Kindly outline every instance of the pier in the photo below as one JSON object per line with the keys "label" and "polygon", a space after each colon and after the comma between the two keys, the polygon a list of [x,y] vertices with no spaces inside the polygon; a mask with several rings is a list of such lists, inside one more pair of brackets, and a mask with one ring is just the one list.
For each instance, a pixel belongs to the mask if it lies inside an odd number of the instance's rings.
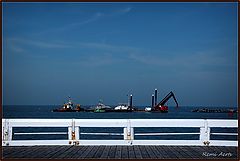
{"label": "pier", "polygon": [[[125,158],[140,158],[144,159],[149,158],[155,159],[160,158],[199,158],[203,159],[214,158],[237,158],[237,152],[238,140],[217,140],[212,138],[212,136],[233,136],[237,137],[237,132],[212,131],[213,128],[238,128],[238,120],[192,119],[2,119],[2,136],[3,158],[106,158],[114,158],[118,159]],[[160,128],[173,128],[177,130],[173,131],[157,131],[159,132],[138,131],[137,128],[149,128],[147,127]],[[107,127],[111,132],[94,131],[86,132],[83,129],[87,127],[93,128],[100,127],[100,130]],[[171,140],[162,138],[162,136],[171,136],[169,135],[180,136],[187,136],[188,139],[178,139]],[[196,128],[195,132],[175,131],[184,128]],[[19,136],[39,136],[41,139],[34,139],[34,137],[28,137],[29,139],[15,139]],[[112,128],[120,128],[120,132],[111,131]],[[65,139],[56,139],[58,135],[65,136]],[[100,136],[100,139],[89,139],[96,135]],[[60,131],[53,128],[65,128],[66,131]],[[150,139],[155,136],[161,136],[160,139]],[[57,131],[46,131],[45,128],[49,128]],[[119,138],[106,138],[110,136],[118,136]],[[192,135],[197,136],[195,139],[189,139]],[[23,128],[23,131],[17,131],[16,128]],[[38,131],[34,130],[30,132],[30,128],[35,129],[39,128]],[[55,136],[50,139],[46,136]]]}
{"label": "pier", "polygon": [[133,146],[27,146],[3,147],[3,159],[20,159],[18,158],[27,159],[63,159],[237,159],[237,147],[213,146],[173,146],[139,145],[135,145]]}

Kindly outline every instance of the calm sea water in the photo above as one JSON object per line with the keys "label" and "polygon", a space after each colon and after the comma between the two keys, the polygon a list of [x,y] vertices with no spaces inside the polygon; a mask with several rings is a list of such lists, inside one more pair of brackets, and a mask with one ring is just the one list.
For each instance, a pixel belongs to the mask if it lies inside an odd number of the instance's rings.
{"label": "calm sea water", "polygon": [[[205,113],[191,112],[191,110],[198,108],[202,108],[200,107],[177,107],[179,108],[173,107],[169,107],[169,111],[168,113],[140,112],[124,112],[120,113],[118,112],[114,113],[114,112],[105,113],[83,112],[52,112],[52,109],[55,109],[61,107],[60,105],[50,105],[42,106],[38,105],[32,106],[19,106],[16,105],[12,106],[3,106],[3,118],[65,118],[88,119],[102,119],[100,118],[109,119],[237,119],[237,113],[232,114],[234,115],[230,115],[227,113]],[[211,109],[216,109],[221,107],[219,107],[207,107]],[[136,108],[142,109],[146,106],[140,106],[142,107],[138,107]],[[89,108],[89,106],[85,106],[84,108]],[[222,107],[220,108],[222,109],[226,108],[227,109],[226,107]]]}
{"label": "calm sea water", "polygon": [[[181,107],[177,108],[173,107],[169,107],[169,113],[133,112],[121,112],[123,113],[115,112],[100,113],[88,112],[52,112],[52,109],[56,109],[62,106],[50,105],[42,106],[38,105],[32,106],[14,106],[3,106],[3,118],[34,118],[45,119],[43,118],[70,119],[74,118],[77,119],[147,119],[166,119],[237,119],[237,113],[230,115],[227,113],[205,113],[191,112],[191,110],[198,108],[204,108],[202,107]],[[154,132],[199,132],[199,128],[151,128],[145,127],[147,128],[134,128],[135,133]],[[166,136],[135,136],[135,139],[188,139],[190,140],[199,138],[199,135],[188,135],[187,137],[184,135],[180,135],[176,136],[172,135],[168,135]],[[17,140],[22,139],[67,139],[67,135],[50,135],[46,136],[36,135],[14,135],[13,138]],[[13,131],[14,133],[25,132],[52,131],[67,132],[67,128],[14,128]],[[81,128],[81,132],[105,132],[122,133],[122,128]],[[232,132],[237,133],[237,128],[212,128],[210,132]],[[221,140],[237,140],[237,136],[216,136],[212,135],[210,139]],[[102,136],[92,135],[81,135],[80,137],[83,139],[99,139],[103,138]],[[103,139],[122,139],[122,136],[107,136]],[[217,109],[221,107],[207,107],[211,109]],[[88,108],[91,106],[86,106],[83,108]],[[145,108],[143,106],[138,108]],[[222,106],[221,109],[225,109]]]}

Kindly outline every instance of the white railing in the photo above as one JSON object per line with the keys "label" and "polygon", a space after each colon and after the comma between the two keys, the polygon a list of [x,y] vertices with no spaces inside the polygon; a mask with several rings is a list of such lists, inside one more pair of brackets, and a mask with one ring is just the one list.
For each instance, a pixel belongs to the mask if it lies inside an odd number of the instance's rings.
{"label": "white railing", "polygon": [[[238,141],[216,140],[210,140],[210,135],[239,135],[236,133],[211,133],[211,127],[230,128],[238,128],[238,120],[225,120],[203,119],[2,119],[2,146],[21,146],[44,145],[175,145],[204,146],[238,146]],[[138,127],[184,127],[199,128],[199,132],[191,133],[149,133],[134,133],[134,128]],[[134,139],[134,136],[141,135],[149,136],[150,135],[188,135],[190,134],[195,135],[199,135],[199,140],[138,140]],[[62,140],[13,140],[13,135],[39,135],[37,134],[46,135],[51,135],[64,134],[68,135],[68,139]],[[17,127],[63,127],[68,128],[68,132],[33,132],[29,133],[25,132],[17,133],[13,133],[13,128]],[[123,128],[123,133],[87,133],[81,132],[81,128],[85,127],[119,127]],[[80,138],[80,134],[105,135],[123,135],[123,140],[88,140]]]}

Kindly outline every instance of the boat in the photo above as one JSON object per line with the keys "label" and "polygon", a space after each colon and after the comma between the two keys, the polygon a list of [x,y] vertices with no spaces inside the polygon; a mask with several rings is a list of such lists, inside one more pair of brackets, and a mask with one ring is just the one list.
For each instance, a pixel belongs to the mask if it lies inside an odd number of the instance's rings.
{"label": "boat", "polygon": [[53,109],[52,112],[77,112],[84,111],[84,109],[80,107],[82,106],[79,104],[77,104],[75,109],[74,110],[74,105],[69,95],[69,99],[68,102],[64,104],[61,108],[57,109]]}
{"label": "boat", "polygon": [[[151,107],[146,107],[145,110],[147,112],[160,112],[167,113],[168,111],[168,106],[165,105],[165,104],[172,96],[176,104],[176,107],[178,107],[178,103],[173,92],[172,91],[167,95],[166,95],[164,99],[162,99],[160,103],[157,104],[157,89],[155,89],[155,95],[152,95],[152,107],[150,108]],[[155,100],[154,102],[154,98],[155,96]]]}
{"label": "boat", "polygon": [[232,109],[234,108],[224,109],[215,109],[203,108],[200,108],[192,110],[192,112],[196,112],[209,113],[236,113],[239,111]]}
{"label": "boat", "polygon": [[136,108],[133,108],[133,96],[131,93],[128,100],[128,103],[119,103],[119,105],[114,108],[114,112],[131,112],[136,110]]}
{"label": "boat", "polygon": [[99,100],[99,102],[95,108],[94,107],[94,112],[107,112],[112,111],[111,107],[109,106],[104,105],[102,101],[103,100]]}
{"label": "boat", "polygon": [[133,110],[133,108],[132,107],[127,105],[127,104],[122,103],[120,104],[114,108],[114,111],[117,112],[132,112]]}
{"label": "boat", "polygon": [[150,107],[145,107],[144,111],[149,112],[153,111],[152,110],[152,108]]}
{"label": "boat", "polygon": [[118,110],[127,110],[129,108],[128,105],[124,104],[120,104],[113,109]]}

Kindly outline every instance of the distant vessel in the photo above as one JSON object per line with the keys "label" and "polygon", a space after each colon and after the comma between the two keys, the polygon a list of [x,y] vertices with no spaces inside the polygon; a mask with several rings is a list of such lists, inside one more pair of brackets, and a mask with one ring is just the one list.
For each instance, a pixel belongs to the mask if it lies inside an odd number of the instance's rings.
{"label": "distant vessel", "polygon": [[236,113],[239,111],[232,109],[234,108],[224,109],[213,109],[205,108],[202,108],[198,109],[192,110],[192,112],[196,112],[211,113]]}
{"label": "distant vessel", "polygon": [[129,108],[129,106],[125,104],[121,104],[117,106],[113,109],[116,110],[128,110]]}
{"label": "distant vessel", "polygon": [[155,89],[155,102],[154,99],[154,95],[152,95],[152,107],[146,107],[145,110],[147,112],[166,112],[164,113],[168,112],[168,106],[165,106],[165,104],[172,96],[176,104],[176,107],[178,107],[178,103],[173,92],[172,91],[162,100],[161,101],[161,102],[157,104],[157,89]]}
{"label": "distant vessel", "polygon": [[131,112],[137,109],[133,108],[132,93],[129,98],[128,106],[127,104],[121,103],[113,109],[115,110],[113,111],[118,112]]}
{"label": "distant vessel", "polygon": [[104,105],[102,100],[99,100],[99,101],[98,105],[94,108],[94,112],[105,112],[112,111],[111,107],[109,106]]}
{"label": "distant vessel", "polygon": [[62,108],[57,109],[53,109],[52,112],[77,112],[84,111],[84,109],[80,107],[82,106],[79,104],[77,104],[75,110],[74,108],[73,103],[69,95],[69,99],[68,102],[64,104]]}
{"label": "distant vessel", "polygon": [[150,107],[146,107],[144,110],[147,112],[151,112],[152,110],[152,108]]}

